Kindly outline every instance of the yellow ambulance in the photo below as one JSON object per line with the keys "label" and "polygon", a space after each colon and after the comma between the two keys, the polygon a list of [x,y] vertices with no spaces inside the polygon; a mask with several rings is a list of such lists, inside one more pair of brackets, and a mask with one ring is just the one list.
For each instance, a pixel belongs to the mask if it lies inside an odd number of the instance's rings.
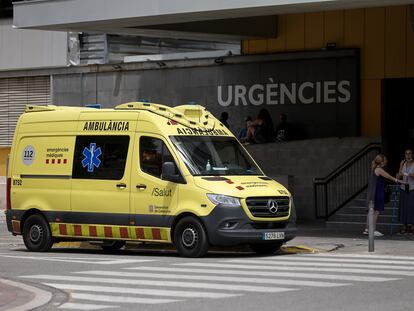
{"label": "yellow ambulance", "polygon": [[205,255],[210,245],[217,246],[247,244],[257,253],[271,253],[279,249],[282,244],[295,236],[291,195],[283,186],[265,175],[230,131],[203,107],[196,105],[185,105],[174,107],[142,102],[120,104],[113,109],[102,109],[55,106],[28,106],[18,121],[9,158],[6,215],[8,230],[15,235],[22,235],[26,247],[31,251],[47,251],[56,242],[79,240],[94,241],[106,249],[120,249],[127,241],[173,243],[181,256],[198,257]]}

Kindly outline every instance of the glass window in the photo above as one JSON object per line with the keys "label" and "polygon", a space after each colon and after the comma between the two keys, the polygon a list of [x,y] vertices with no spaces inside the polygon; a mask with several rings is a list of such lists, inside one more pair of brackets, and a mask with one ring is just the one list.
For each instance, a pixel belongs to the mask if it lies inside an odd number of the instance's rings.
{"label": "glass window", "polygon": [[[140,166],[142,171],[156,177],[161,178],[162,172],[162,164],[165,162],[175,162],[170,152],[167,147],[162,140],[156,138],[150,137],[140,137]],[[176,172],[174,173],[178,174],[178,169],[175,164]]]}
{"label": "glass window", "polygon": [[251,158],[235,139],[230,137],[202,136],[172,136],[171,139],[181,157],[190,171],[192,175],[196,176],[205,175],[262,175],[261,171],[255,164]]}
{"label": "glass window", "polygon": [[97,179],[120,180],[124,174],[127,156],[130,137],[128,136],[77,136],[76,141],[73,168],[72,177],[79,179]]}

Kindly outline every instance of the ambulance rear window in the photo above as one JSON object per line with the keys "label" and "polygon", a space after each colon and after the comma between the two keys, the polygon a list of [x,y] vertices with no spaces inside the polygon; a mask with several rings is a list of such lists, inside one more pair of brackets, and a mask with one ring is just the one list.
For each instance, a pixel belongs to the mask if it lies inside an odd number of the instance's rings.
{"label": "ambulance rear window", "polygon": [[75,148],[72,178],[79,179],[94,179],[119,180],[123,178],[126,162],[130,137],[128,136],[118,136],[101,135],[97,136],[77,136]]}

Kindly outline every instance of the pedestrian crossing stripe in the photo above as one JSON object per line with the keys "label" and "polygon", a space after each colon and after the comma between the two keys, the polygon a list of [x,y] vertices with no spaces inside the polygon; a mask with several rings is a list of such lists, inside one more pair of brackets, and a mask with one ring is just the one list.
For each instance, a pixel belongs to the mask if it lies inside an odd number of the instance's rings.
{"label": "pedestrian crossing stripe", "polygon": [[[391,265],[377,264],[374,265],[370,264],[339,262],[341,263],[333,262],[324,262],[306,261],[306,258],[301,261],[294,261],[296,260],[288,261],[283,261],[275,260],[274,262],[266,261],[266,266],[270,267],[283,265],[286,266],[292,266],[325,267],[330,267],[353,268],[360,268],[373,269],[377,270],[380,269],[397,270],[414,271],[414,266],[398,265],[389,264]],[[227,263],[246,264],[263,264],[264,262],[263,260],[251,259],[233,259],[231,260],[224,260],[219,262]]]}
{"label": "pedestrian crossing stripe", "polygon": [[174,299],[152,298],[133,297],[121,296],[107,295],[91,294],[74,292],[70,294],[73,299],[92,301],[119,303],[127,303],[150,304],[160,304],[176,302],[182,301],[183,300]]}
{"label": "pedestrian crossing stripe", "polygon": [[61,223],[54,222],[50,224],[53,236],[58,237],[73,237],[89,239],[93,238],[114,239],[118,239],[135,241],[149,241],[171,243],[170,228],[160,227],[121,226],[117,226],[94,224],[83,224]]}
{"label": "pedestrian crossing stripe", "polygon": [[51,275],[31,275],[24,278],[58,281],[64,280],[66,283],[71,281],[76,282],[108,283],[112,285],[116,284],[121,285],[140,285],[147,286],[148,289],[153,286],[180,288],[203,289],[209,289],[227,291],[241,291],[265,293],[276,293],[288,291],[297,289],[278,287],[274,287],[266,285],[258,286],[234,284],[209,283],[199,282],[183,282],[160,280],[162,281],[146,279],[116,278],[91,277],[75,276]]}
{"label": "pedestrian crossing stripe", "polygon": [[281,256],[263,257],[259,259],[264,261],[268,263],[272,261],[279,262],[288,259],[291,261],[320,262],[345,263],[351,263],[374,264],[382,264],[403,265],[407,265],[411,266],[414,265],[414,260],[395,260],[372,258],[340,258],[332,256],[327,256],[323,257],[319,256],[289,256],[286,258],[282,258]]}
{"label": "pedestrian crossing stripe", "polygon": [[210,275],[194,274],[189,275],[181,274],[145,272],[133,272],[111,271],[104,271],[84,271],[76,272],[76,274],[99,276],[124,277],[131,278],[131,277],[143,279],[148,278],[174,280],[191,280],[204,281],[233,282],[237,283],[282,285],[286,286],[290,285],[297,286],[326,287],[335,287],[352,285],[349,283],[326,282],[322,281],[297,280],[281,279],[282,278],[273,279],[275,278],[236,276]]}
{"label": "pedestrian crossing stripe", "polygon": [[372,282],[382,282],[399,280],[401,278],[395,278],[371,276],[350,275],[326,274],[308,272],[276,271],[260,271],[254,270],[248,271],[244,270],[227,268],[228,269],[209,269],[209,267],[203,268],[185,268],[175,267],[142,266],[138,267],[123,268],[127,270],[142,271],[147,271],[185,273],[191,273],[208,274],[231,275],[263,277],[273,277],[278,278],[282,277],[295,278],[316,279],[321,280],[333,280],[337,281],[339,279],[343,281]]}
{"label": "pedestrian crossing stripe", "polygon": [[343,268],[339,265],[336,267],[331,267],[327,268],[323,267],[305,266],[286,266],[282,264],[269,266],[262,263],[260,265],[248,264],[224,263],[203,263],[196,262],[192,263],[183,263],[175,264],[173,265],[183,266],[190,267],[188,266],[199,267],[222,268],[254,270],[263,270],[270,271],[268,270],[297,271],[316,271],[321,272],[348,273],[386,275],[413,276],[414,276],[414,271],[385,270],[376,268],[376,266],[372,264],[372,269],[365,269]]}
{"label": "pedestrian crossing stripe", "polygon": [[243,294],[231,293],[223,293],[202,291],[184,290],[181,291],[177,290],[155,289],[145,288],[117,287],[109,286],[85,285],[72,284],[62,283],[50,283],[48,282],[43,284],[45,285],[63,290],[78,291],[82,291],[104,293],[132,294],[141,295],[168,297],[197,298],[207,298],[211,299],[226,298],[241,296]]}

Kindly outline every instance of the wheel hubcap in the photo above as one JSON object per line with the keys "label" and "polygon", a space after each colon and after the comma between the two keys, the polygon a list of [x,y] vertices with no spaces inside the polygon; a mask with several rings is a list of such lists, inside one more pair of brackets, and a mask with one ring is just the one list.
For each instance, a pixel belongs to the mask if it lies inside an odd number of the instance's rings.
{"label": "wheel hubcap", "polygon": [[30,237],[31,242],[36,243],[37,243],[42,240],[43,234],[43,230],[41,226],[37,225],[33,225],[30,229],[29,235]]}
{"label": "wheel hubcap", "polygon": [[190,248],[194,247],[196,244],[198,240],[198,235],[195,229],[191,227],[189,227],[184,230],[182,234],[182,242],[185,247]]}

